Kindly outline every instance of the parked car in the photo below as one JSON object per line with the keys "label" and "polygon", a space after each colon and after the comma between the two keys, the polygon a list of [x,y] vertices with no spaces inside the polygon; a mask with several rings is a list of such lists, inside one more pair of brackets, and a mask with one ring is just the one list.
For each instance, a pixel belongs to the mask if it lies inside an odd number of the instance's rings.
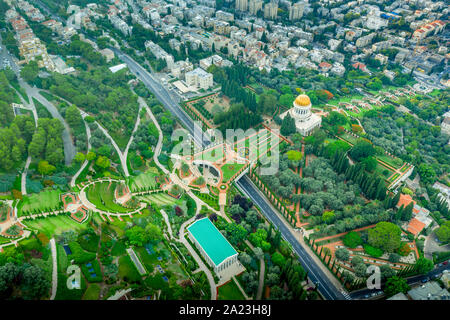
{"label": "parked car", "polygon": [[428,277],[426,277],[420,281],[423,283],[425,283],[429,281],[431,279]]}

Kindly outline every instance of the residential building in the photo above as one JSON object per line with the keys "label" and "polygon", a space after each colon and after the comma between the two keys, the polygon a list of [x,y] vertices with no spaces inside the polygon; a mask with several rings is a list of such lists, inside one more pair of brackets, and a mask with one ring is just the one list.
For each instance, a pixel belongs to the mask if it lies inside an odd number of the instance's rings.
{"label": "residential building", "polygon": [[250,14],[255,15],[261,10],[262,10],[263,2],[262,0],[249,0],[249,10]]}
{"label": "residential building", "polygon": [[197,68],[192,71],[186,73],[185,76],[185,81],[188,86],[193,86],[197,88],[206,90],[213,86],[213,75],[200,68]]}
{"label": "residential building", "polygon": [[408,295],[410,296],[412,300],[450,300],[450,294],[447,290],[440,287],[438,283],[434,281],[429,281],[422,285],[408,291]]}
{"label": "residential building", "polygon": [[247,11],[248,9],[248,0],[236,0],[235,5],[235,9],[241,11]]}
{"label": "residential building", "polygon": [[305,6],[305,2],[301,1],[292,5],[289,9],[289,19],[292,21],[302,18]]}
{"label": "residential building", "polygon": [[446,134],[449,135],[450,135],[450,117],[445,117],[440,126],[441,127],[441,131]]}
{"label": "residential building", "polygon": [[432,187],[440,191],[438,195],[440,198],[441,199],[445,200],[450,207],[450,187],[447,186],[439,182],[435,182]]}
{"label": "residential building", "polygon": [[277,18],[278,8],[278,3],[273,1],[270,2],[265,4],[264,9],[264,18],[273,20]]}
{"label": "residential building", "polygon": [[382,54],[376,54],[374,59],[380,61],[381,64],[383,65],[387,63],[388,59],[388,57]]}
{"label": "residential building", "polygon": [[431,34],[436,34],[440,32],[445,28],[446,24],[446,23],[440,20],[437,20],[426,24],[415,30],[412,36],[412,40],[417,41],[421,40],[425,38]]}
{"label": "residential building", "polygon": [[161,59],[165,60],[168,68],[171,69],[174,63],[174,58],[173,56],[169,54],[157,44],[150,40],[148,40],[144,43],[146,50],[150,50],[152,54],[157,58],[155,59]]}

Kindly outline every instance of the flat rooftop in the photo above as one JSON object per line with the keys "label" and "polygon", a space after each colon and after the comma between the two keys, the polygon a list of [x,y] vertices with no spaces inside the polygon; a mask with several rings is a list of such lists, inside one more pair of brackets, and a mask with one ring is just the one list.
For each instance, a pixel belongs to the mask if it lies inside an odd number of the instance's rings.
{"label": "flat rooftop", "polygon": [[187,229],[196,240],[216,266],[220,265],[227,258],[237,254],[237,252],[222,234],[211,221],[207,217],[202,219],[198,220],[188,227]]}

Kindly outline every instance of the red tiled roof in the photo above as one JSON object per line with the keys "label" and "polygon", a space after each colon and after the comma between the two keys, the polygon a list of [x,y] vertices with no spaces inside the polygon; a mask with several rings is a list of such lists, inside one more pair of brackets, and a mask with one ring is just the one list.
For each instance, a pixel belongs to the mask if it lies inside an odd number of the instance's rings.
{"label": "red tiled roof", "polygon": [[401,193],[400,198],[397,204],[397,207],[401,207],[403,205],[405,207],[409,205],[412,201],[414,204],[416,203],[412,198],[410,195],[402,194]]}
{"label": "red tiled roof", "polygon": [[319,67],[324,68],[330,68],[332,65],[326,62],[321,62],[319,65]]}
{"label": "red tiled roof", "polygon": [[415,235],[416,236],[424,229],[425,225],[424,223],[415,218],[414,218],[412,219],[411,219],[408,225],[407,231],[408,231]]}

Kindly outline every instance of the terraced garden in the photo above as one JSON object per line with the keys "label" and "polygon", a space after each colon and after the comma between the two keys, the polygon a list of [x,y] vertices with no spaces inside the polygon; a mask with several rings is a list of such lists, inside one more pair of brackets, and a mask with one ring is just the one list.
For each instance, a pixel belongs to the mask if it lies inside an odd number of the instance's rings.
{"label": "terraced garden", "polygon": [[47,190],[39,193],[33,194],[27,196],[23,196],[23,199],[19,203],[18,208],[18,212],[19,216],[41,212],[51,211],[52,210],[60,207],[60,200],[59,198],[60,194],[60,190]]}
{"label": "terraced garden", "polygon": [[223,174],[223,182],[226,182],[236,174],[241,168],[245,166],[245,164],[231,163],[227,164],[225,164],[221,167]]}
{"label": "terraced garden", "polygon": [[146,189],[151,189],[156,187],[157,185],[155,178],[158,176],[158,171],[157,169],[152,167],[153,168],[149,168],[146,172],[139,175],[135,177],[131,177],[128,184],[131,192],[138,192],[139,190]]}
{"label": "terraced garden", "polygon": [[230,281],[224,285],[220,286],[218,289],[218,300],[245,300],[245,298],[233,280]]}
{"label": "terraced garden", "polygon": [[158,206],[172,205],[176,203],[181,202],[180,201],[165,193],[161,192],[162,193],[157,193],[141,196],[139,196],[139,200],[143,202],[151,203],[155,203]]}
{"label": "terraced garden", "polygon": [[86,228],[88,224],[87,221],[81,224],[75,221],[69,217],[64,215],[57,216],[49,216],[44,219],[34,219],[25,220],[21,223],[33,229],[37,229],[42,232],[49,237],[60,234],[65,231],[69,231],[71,230],[75,231],[79,231]]}
{"label": "terraced garden", "polygon": [[87,194],[88,200],[100,210],[110,212],[125,213],[134,211],[136,209],[130,208],[126,208],[114,202],[114,193],[117,186],[116,182],[100,182],[101,183],[96,183],[88,187]]}
{"label": "terraced garden", "polygon": [[218,145],[218,146],[207,150],[197,157],[196,157],[199,161],[200,159],[203,160],[208,161],[215,162],[222,159],[225,156],[223,152],[223,148],[222,145]]}

